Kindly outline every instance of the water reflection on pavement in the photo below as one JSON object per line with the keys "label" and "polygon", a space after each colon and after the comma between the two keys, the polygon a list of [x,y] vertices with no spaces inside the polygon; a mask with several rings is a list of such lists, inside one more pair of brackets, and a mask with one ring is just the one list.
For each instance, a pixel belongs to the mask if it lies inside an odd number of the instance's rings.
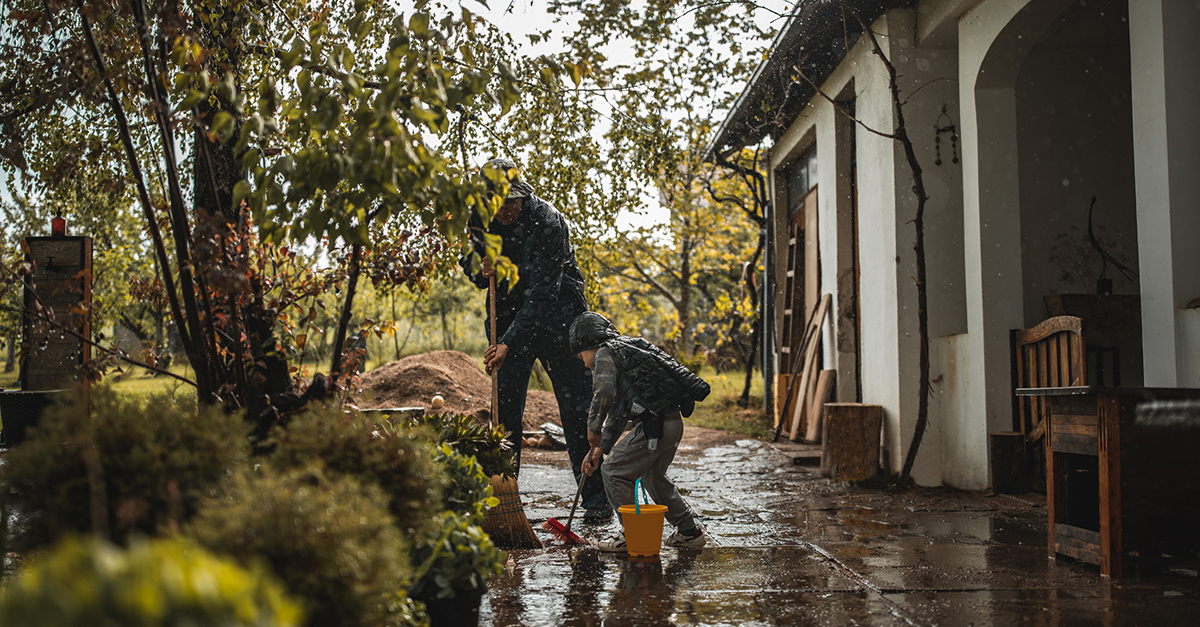
{"label": "water reflection on pavement", "polygon": [[[697,450],[683,451],[669,473],[700,517],[713,543],[701,551],[664,548],[657,559],[635,560],[621,554],[605,554],[592,547],[569,547],[546,533],[544,551],[512,551],[504,574],[491,581],[481,609],[480,625],[737,625],[1195,625],[1200,614],[1200,582],[1194,567],[1141,573],[1118,580],[1102,579],[1094,566],[1046,558],[1044,508],[1033,501],[932,488],[893,495],[852,487],[822,478],[813,466],[795,466],[796,446],[741,440]],[[548,516],[566,521],[574,486],[561,464],[534,462],[522,468],[521,485],[527,513],[536,530]],[[597,540],[616,527],[573,525],[586,539]]]}

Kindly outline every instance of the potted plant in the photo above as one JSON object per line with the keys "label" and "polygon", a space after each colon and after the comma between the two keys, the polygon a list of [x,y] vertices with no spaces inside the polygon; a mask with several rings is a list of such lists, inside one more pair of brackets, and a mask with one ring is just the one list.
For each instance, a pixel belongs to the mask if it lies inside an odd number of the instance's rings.
{"label": "potted plant", "polygon": [[[1118,239],[1101,226],[1093,227],[1093,213],[1097,200],[1092,196],[1086,231],[1074,226],[1056,236],[1054,244],[1050,247],[1048,259],[1059,271],[1059,280],[1063,285],[1082,288],[1080,293],[1053,293],[1043,296],[1049,316],[1075,316],[1083,319],[1088,347],[1114,347],[1135,334],[1140,327],[1140,298],[1129,294],[1114,295],[1114,279],[1134,286],[1137,273],[1127,265],[1130,261]],[[1115,276],[1108,276],[1113,269]]]}
{"label": "potted plant", "polygon": [[477,625],[479,607],[488,579],[502,571],[507,554],[496,548],[488,534],[480,527],[486,507],[494,506],[497,501],[492,495],[489,479],[475,457],[461,454],[448,444],[441,444],[435,452],[434,459],[442,465],[447,476],[447,485],[443,494],[443,503],[446,508],[434,526],[419,537],[412,551],[412,563],[416,570],[408,596],[423,603],[433,626]]}
{"label": "potted plant", "polygon": [[489,578],[502,572],[508,554],[496,548],[488,534],[464,516],[452,511],[445,511],[432,535],[424,536],[412,552],[413,563],[418,565],[408,596],[424,604],[432,627],[478,625],[479,607]]}

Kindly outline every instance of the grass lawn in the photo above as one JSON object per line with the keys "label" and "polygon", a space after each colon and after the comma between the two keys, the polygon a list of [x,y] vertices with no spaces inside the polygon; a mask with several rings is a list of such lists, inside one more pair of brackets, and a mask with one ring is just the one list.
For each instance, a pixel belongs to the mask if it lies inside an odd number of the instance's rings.
{"label": "grass lawn", "polygon": [[[180,400],[194,399],[194,387],[176,379],[166,376],[154,376],[141,368],[129,368],[123,373],[110,372],[101,382],[122,393],[142,397],[158,394],[164,394]],[[11,372],[0,372],[0,388],[11,390],[18,389],[18,373],[15,369]],[[190,366],[172,366],[171,372],[192,380]]]}
{"label": "grass lawn", "polygon": [[[163,375],[157,375],[139,368],[131,368],[122,373],[111,373],[103,379],[103,383],[111,386],[115,391],[144,398],[154,395],[160,395],[164,394],[175,400],[193,402],[195,398],[195,390],[193,386],[171,377]],[[194,376],[189,365],[173,365],[169,370],[173,373],[188,379],[192,380]]]}
{"label": "grass lawn", "polygon": [[0,368],[0,389],[15,389],[17,386],[18,371],[14,368],[11,372],[4,372]]}
{"label": "grass lawn", "polygon": [[742,434],[761,439],[768,439],[773,435],[770,423],[762,411],[762,376],[758,373],[752,378],[749,402],[748,407],[738,407],[736,403],[741,394],[744,384],[744,372],[739,371],[718,373],[705,366],[699,374],[712,386],[712,392],[706,400],[697,404],[695,411],[691,417],[684,419],[687,424]]}
{"label": "grass lawn", "polygon": [[[739,371],[717,373],[707,365],[701,372],[701,376],[712,386],[712,394],[703,402],[698,404],[694,414],[685,420],[687,424],[742,434],[761,439],[771,438],[772,433],[768,419],[762,415],[762,377],[757,372],[752,382],[749,406],[743,408],[736,405],[744,384],[744,373]],[[143,397],[155,394],[165,394],[180,401],[193,401],[195,392],[192,386],[167,376],[155,376],[141,369],[130,368],[123,373],[112,372],[104,378],[103,383],[122,393]],[[15,389],[17,385],[17,370],[10,372],[0,372],[0,389]],[[552,390],[548,377],[535,375],[531,376],[530,389]],[[189,379],[193,378],[190,369],[186,366],[172,366],[171,371]],[[475,357],[482,368],[482,355]]]}

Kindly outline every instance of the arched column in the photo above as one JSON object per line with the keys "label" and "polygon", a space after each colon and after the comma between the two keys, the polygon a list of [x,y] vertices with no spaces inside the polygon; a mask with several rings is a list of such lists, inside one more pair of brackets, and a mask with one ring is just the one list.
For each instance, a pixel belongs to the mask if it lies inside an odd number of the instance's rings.
{"label": "arched column", "polygon": [[1195,241],[1200,232],[1200,116],[1200,7],[1192,0],[1129,0],[1129,13],[1135,173],[1139,242],[1144,374],[1145,385],[1152,387],[1200,387],[1200,310],[1184,310],[1189,301],[1200,296],[1200,248]]}
{"label": "arched column", "polygon": [[[967,402],[975,425],[961,434],[966,446],[986,451],[988,432],[1012,429],[1012,414],[1009,331],[1024,325],[1017,117],[1016,80],[1023,60],[1046,28],[1073,0],[1011,0],[982,3],[959,19],[959,67],[960,111],[962,118],[964,242],[969,355]],[[975,470],[986,476],[987,466]]]}

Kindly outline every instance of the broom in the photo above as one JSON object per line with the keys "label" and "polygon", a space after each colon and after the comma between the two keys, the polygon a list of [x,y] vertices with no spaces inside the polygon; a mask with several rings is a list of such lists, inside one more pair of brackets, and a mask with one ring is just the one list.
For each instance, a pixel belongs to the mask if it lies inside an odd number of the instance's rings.
{"label": "broom", "polygon": [[542,524],[542,528],[569,544],[588,544],[588,542],[570,530],[579,500],[582,488],[587,476],[581,473],[577,490],[566,526],[554,518],[550,518]]}
{"label": "broom", "polygon": [[[500,502],[488,511],[482,525],[483,530],[491,537],[494,544],[500,549],[543,549],[542,543],[535,533],[524,512],[516,477],[491,476],[490,483],[494,495]],[[494,274],[490,277],[489,292],[490,336],[489,346],[494,346],[497,341],[496,305],[497,281]],[[498,382],[497,369],[491,373],[492,393],[491,414],[493,427],[498,423]]]}

